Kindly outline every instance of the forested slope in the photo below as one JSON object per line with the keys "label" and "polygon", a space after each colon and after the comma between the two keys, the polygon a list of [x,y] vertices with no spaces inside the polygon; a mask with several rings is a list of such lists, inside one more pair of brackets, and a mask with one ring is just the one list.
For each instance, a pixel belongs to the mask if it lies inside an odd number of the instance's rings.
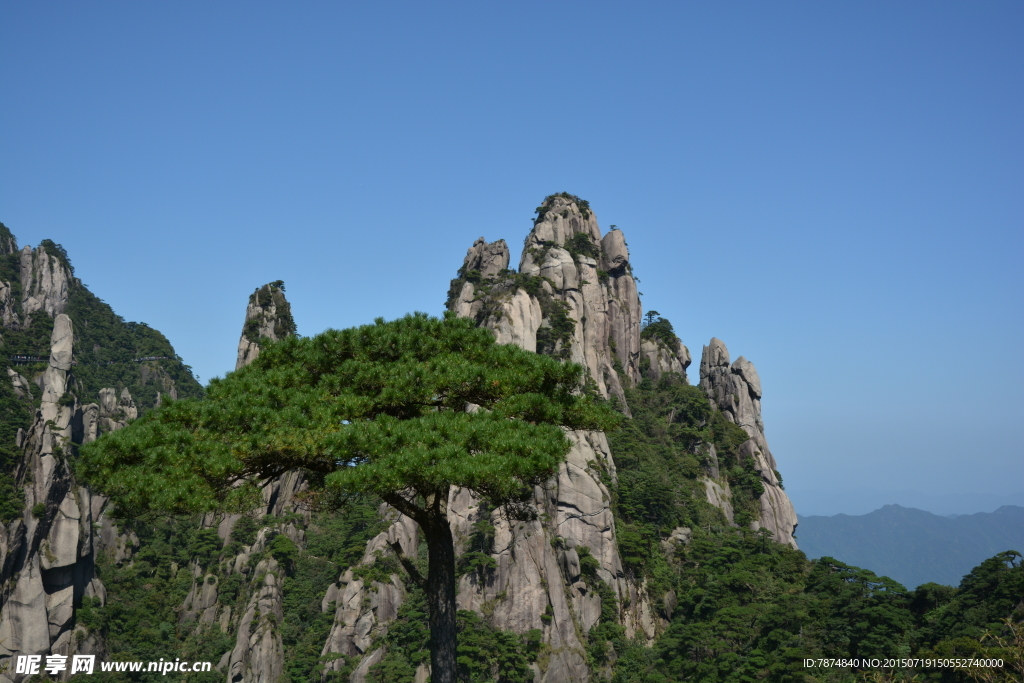
{"label": "forested slope", "polygon": [[1024,507],[1006,505],[990,513],[944,517],[921,510],[893,505],[888,505],[865,515],[812,516],[800,518],[800,543],[809,557],[832,556],[861,565],[873,567],[910,587],[929,582],[956,585],[961,576],[982,560],[999,552],[1011,549],[1024,552]]}

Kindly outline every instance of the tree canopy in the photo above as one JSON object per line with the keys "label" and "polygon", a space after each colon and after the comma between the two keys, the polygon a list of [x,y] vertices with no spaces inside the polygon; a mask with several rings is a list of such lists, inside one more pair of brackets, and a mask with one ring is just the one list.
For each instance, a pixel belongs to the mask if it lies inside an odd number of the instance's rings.
{"label": "tree canopy", "polygon": [[[325,489],[335,492],[359,491],[382,495],[411,488],[422,493],[451,485],[469,488],[499,504],[526,486],[551,475],[570,447],[561,427],[602,428],[612,418],[592,398],[579,395],[582,369],[510,346],[496,345],[490,332],[475,328],[471,321],[414,314],[388,324],[379,318],[374,324],[305,338],[291,338],[269,346],[251,365],[210,383],[206,400],[178,400],[83,448],[83,472],[128,511],[191,512],[244,507],[250,503],[253,484],[298,467],[324,476]],[[467,411],[471,403],[486,410]]]}
{"label": "tree canopy", "polygon": [[428,547],[428,573],[425,579],[397,542],[391,545],[414,582],[425,590],[429,607],[433,679],[439,683],[454,682],[456,671],[455,555],[447,514],[450,487],[468,488],[497,506],[520,501],[554,472],[571,447],[563,429],[605,429],[615,422],[612,411],[583,392],[583,368],[508,345],[496,345],[493,334],[451,314],[439,319],[415,313],[402,319],[303,338],[291,338],[269,345],[252,364],[210,384],[206,400],[175,401],[83,448],[83,474],[116,500],[122,511],[196,512],[254,507],[259,484],[296,468],[309,472],[327,507],[354,494],[375,494],[418,523]]}

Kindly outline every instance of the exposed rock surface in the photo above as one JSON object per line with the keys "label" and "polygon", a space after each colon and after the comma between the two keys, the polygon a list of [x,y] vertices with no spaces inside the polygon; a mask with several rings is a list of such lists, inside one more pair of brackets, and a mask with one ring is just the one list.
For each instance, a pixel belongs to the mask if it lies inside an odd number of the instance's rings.
{"label": "exposed rock surface", "polygon": [[[72,368],[73,326],[67,315],[59,313],[54,320],[49,363],[41,378],[42,399],[33,424],[21,441],[26,456],[17,474],[17,481],[25,483],[25,515],[7,525],[0,561],[2,586],[0,614],[0,664],[14,654],[96,654],[103,645],[84,630],[75,628],[74,606],[86,595],[103,599],[106,590],[94,573],[94,554],[104,545],[104,537],[93,528],[111,526],[103,514],[106,500],[74,482],[67,463],[67,450],[72,440],[75,423],[81,423],[84,415],[94,413],[95,405],[82,408],[75,397],[65,401],[67,387],[73,382]],[[97,437],[95,424],[80,442],[87,442]],[[10,671],[0,674],[0,681],[19,678]],[[133,404],[127,392],[122,397],[126,403]],[[25,380],[16,375],[15,387]]]}
{"label": "exposed rock surface", "polygon": [[[753,523],[754,528],[768,528],[771,532],[775,541],[797,547],[793,536],[797,523],[795,510],[779,481],[776,462],[768,447],[761,415],[761,383],[753,364],[742,356],[732,363],[725,344],[714,337],[703,350],[700,368],[700,384],[712,402],[728,420],[740,426],[751,438],[740,446],[741,455],[752,460],[761,478],[765,490],[760,499],[760,520]],[[709,487],[709,502],[713,494]]]}
{"label": "exposed rock surface", "polygon": [[295,333],[295,326],[290,307],[284,295],[284,282],[277,281],[260,287],[250,296],[242,332],[239,343],[236,364],[236,369],[241,368],[253,361],[259,355],[261,340],[277,341]]}
{"label": "exposed rock surface", "polygon": [[669,344],[660,339],[654,338],[641,340],[641,365],[644,376],[657,380],[667,373],[673,373],[686,377],[686,370],[691,363],[691,357],[688,348],[677,340],[675,344]]}
{"label": "exposed rock surface", "polygon": [[[105,511],[108,500],[76,482],[67,461],[74,444],[90,443],[103,433],[121,428],[140,413],[128,388],[102,388],[89,397],[97,402],[82,405],[83,383],[75,376],[76,356],[75,325],[68,314],[71,291],[84,287],[75,277],[63,249],[51,242],[18,251],[14,236],[0,223],[0,255],[18,254],[17,284],[0,280],[0,321],[7,335],[28,332],[35,326],[52,324],[48,356],[41,371],[34,356],[21,355],[19,368],[8,367],[7,374],[16,398],[27,402],[39,397],[29,422],[17,430],[15,445],[23,455],[11,475],[25,496],[23,514],[0,527],[0,683],[25,678],[14,672],[11,657],[20,654],[105,654],[103,638],[75,622],[75,608],[85,596],[106,601],[106,589],[94,572],[96,554],[107,551],[117,562],[128,559],[138,539],[120,533]],[[163,388],[175,396],[175,382],[164,373]],[[163,372],[158,364],[139,364],[144,372]],[[176,360],[163,357],[150,360]]]}
{"label": "exposed rock surface", "polygon": [[[458,279],[453,281],[447,306],[461,316],[474,318],[482,325],[494,330],[500,343],[514,343],[525,349],[549,354],[585,365],[601,396],[615,397],[628,413],[617,365],[628,383],[640,381],[640,303],[624,237],[615,229],[602,239],[595,214],[573,197],[556,195],[546,200],[524,245],[517,276],[506,272],[509,256],[504,240],[488,243],[480,237],[468,251]],[[533,284],[522,277],[534,278]]]}
{"label": "exposed rock surface", "polygon": [[66,263],[47,249],[42,247],[34,249],[26,245],[20,253],[20,262],[22,293],[21,307],[25,317],[24,324],[28,325],[32,314],[41,310],[52,318],[64,312],[68,302],[72,274]]}
{"label": "exposed rock surface", "polygon": [[[215,623],[226,633],[235,632],[235,646],[224,655],[216,668],[226,674],[228,683],[277,683],[284,669],[284,647],[279,626],[284,617],[283,600],[284,569],[271,557],[260,560],[253,569],[248,558],[264,552],[274,536],[282,533],[301,546],[303,533],[293,522],[271,524],[260,529],[254,542],[225,563],[229,568],[227,575],[238,574],[243,577],[250,597],[243,613],[233,615],[232,606],[220,603],[216,583],[193,566],[194,583],[180,610],[182,625],[193,624],[196,632]],[[281,281],[259,287],[250,298],[239,346],[236,370],[258,358],[260,342],[277,341],[294,334],[295,327]],[[277,517],[288,514],[301,514],[308,523],[309,513],[296,496],[307,487],[305,479],[300,472],[288,472],[263,487],[263,505],[249,513],[254,518]],[[241,515],[208,515],[203,527],[215,528],[226,545]]]}

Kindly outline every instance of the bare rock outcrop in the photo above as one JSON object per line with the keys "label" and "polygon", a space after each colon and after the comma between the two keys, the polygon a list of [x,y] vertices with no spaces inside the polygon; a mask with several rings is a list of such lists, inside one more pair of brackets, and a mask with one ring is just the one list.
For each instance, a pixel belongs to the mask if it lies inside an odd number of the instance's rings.
{"label": "bare rock outcrop", "polygon": [[[587,663],[585,635],[597,624],[601,611],[600,583],[610,589],[627,635],[652,642],[662,624],[653,609],[645,587],[627,580],[618,551],[608,483],[616,480],[615,465],[604,433],[572,432],[573,447],[555,478],[535,491],[534,504],[539,517],[531,522],[510,522],[500,512],[483,508],[468,491],[453,492],[450,514],[455,538],[468,538],[475,523],[487,519],[496,531],[493,546],[494,571],[486,575],[469,573],[460,580],[458,606],[488,614],[493,626],[522,633],[539,628],[551,654],[537,682],[590,681],[593,673]],[[494,331],[498,343],[513,343],[527,349],[582,364],[600,395],[613,399],[628,414],[623,384],[641,381],[641,307],[624,237],[617,229],[602,237],[596,218],[586,202],[565,194],[547,197],[525,242],[518,273],[483,267],[483,254],[502,254],[505,242],[487,243],[481,238],[471,247],[449,294],[449,309]],[[684,373],[689,354],[663,352],[668,371]],[[598,562],[597,578],[581,575],[580,553],[585,549]]]}
{"label": "bare rock outcrop", "polygon": [[602,397],[614,397],[628,415],[622,381],[633,383],[640,381],[640,330],[641,308],[626,244],[620,231],[614,230],[602,238],[596,217],[587,204],[570,194],[549,196],[538,210],[538,217],[525,242],[517,274],[507,271],[507,247],[502,239],[490,244],[480,237],[469,250],[449,293],[448,308],[494,331],[500,343],[513,343],[527,349],[583,364]]}
{"label": "bare rock outcrop", "polygon": [[672,344],[667,343],[661,339],[655,338],[641,340],[641,366],[644,376],[656,380],[669,373],[677,374],[685,378],[687,369],[691,363],[691,357],[688,348],[677,340]]}
{"label": "bare rock outcrop", "polygon": [[67,306],[73,275],[67,261],[44,246],[34,249],[27,245],[20,251],[20,278],[22,289],[22,298],[21,305],[24,316],[24,325],[29,325],[32,313],[42,311],[52,318],[64,312]]}
{"label": "bare rock outcrop", "polygon": [[[85,595],[103,598],[106,589],[94,574],[94,556],[100,541],[93,528],[108,523],[103,517],[104,499],[74,481],[67,462],[68,449],[85,412],[74,397],[66,401],[66,390],[72,382],[73,325],[66,314],[55,315],[49,363],[41,378],[42,399],[31,428],[19,439],[26,455],[15,477],[24,487],[26,503],[24,516],[11,522],[5,530],[0,575],[0,663],[17,654],[56,654],[95,653],[103,645],[74,623],[74,607]],[[79,443],[95,439],[97,431],[93,428]],[[0,681],[18,678],[9,672],[0,673]],[[14,373],[15,388],[24,384],[24,378]]]}
{"label": "bare rock outcrop", "polygon": [[[389,623],[395,619],[406,596],[406,590],[399,575],[393,574],[388,582],[366,582],[349,569],[340,576],[337,582],[330,586],[322,602],[322,611],[334,613],[334,621],[321,655],[326,658],[325,672],[338,671],[345,666],[348,658],[365,656],[379,637],[385,634]],[[384,505],[381,513],[393,520],[389,528],[370,541],[358,566],[364,567],[374,563],[381,554],[388,553],[393,543],[398,543],[406,554],[414,553],[418,543],[418,526],[409,518],[398,514]],[[370,667],[377,663],[383,654],[382,649],[361,660],[351,680],[364,680]]]}
{"label": "bare rock outcrop", "polygon": [[508,247],[504,240],[498,240],[493,243],[487,243],[484,238],[480,236],[469,250],[464,260],[462,274],[476,273],[483,278],[495,278],[508,268],[510,257]]}
{"label": "bare rock outcrop", "polygon": [[[261,527],[252,545],[243,547],[239,554],[225,560],[229,575],[240,574],[250,595],[245,610],[239,614],[232,611],[232,606],[221,602],[216,577],[210,578],[193,565],[193,585],[180,610],[180,623],[198,632],[217,623],[225,633],[235,633],[234,648],[223,654],[217,668],[226,674],[229,683],[277,683],[284,669],[284,648],[280,626],[284,613],[283,583],[286,573],[273,557],[262,559],[253,569],[249,562],[250,557],[265,551],[275,535],[283,534],[297,544],[302,544],[303,532],[293,521]],[[261,342],[281,340],[295,333],[295,325],[284,292],[284,282],[278,281],[257,289],[250,297],[238,350],[236,370],[246,366],[258,357]],[[309,510],[299,502],[298,495],[308,487],[305,478],[299,471],[290,471],[267,483],[262,490],[263,504],[248,514],[256,520],[298,513],[309,522]],[[204,528],[216,528],[219,536],[226,545],[231,538],[232,530],[242,516],[237,514],[223,516],[210,514],[203,521]]]}
{"label": "bare rock outcrop", "polygon": [[261,286],[250,296],[237,354],[236,369],[241,368],[253,361],[259,354],[261,340],[277,341],[295,333],[296,328],[289,304],[284,295],[284,284],[281,280]]}
{"label": "bare rock outcrop", "polygon": [[[773,540],[797,548],[793,534],[797,524],[797,517],[791,501],[781,487],[776,462],[768,447],[761,415],[761,383],[753,364],[742,356],[731,364],[728,350],[721,340],[714,338],[703,350],[700,368],[700,384],[712,402],[728,420],[740,426],[751,438],[740,446],[740,452],[743,457],[751,459],[762,480],[765,491],[760,498],[760,520],[753,523],[754,528],[767,528],[772,532]],[[709,500],[712,494],[709,489]]]}

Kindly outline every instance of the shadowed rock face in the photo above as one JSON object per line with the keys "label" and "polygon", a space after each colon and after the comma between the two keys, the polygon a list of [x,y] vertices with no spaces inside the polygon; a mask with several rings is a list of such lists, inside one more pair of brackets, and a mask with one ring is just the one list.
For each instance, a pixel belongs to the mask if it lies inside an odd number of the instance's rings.
{"label": "shadowed rock face", "polygon": [[[0,581],[2,586],[0,614],[0,660],[19,654],[102,654],[102,643],[86,631],[75,628],[74,606],[84,596],[105,598],[105,587],[94,574],[94,554],[115,538],[103,533],[111,524],[103,513],[107,501],[74,481],[65,455],[79,424],[89,423],[79,443],[91,441],[101,432],[97,419],[101,409],[95,404],[81,406],[76,399],[64,400],[67,388],[74,380],[71,372],[74,337],[72,321],[63,312],[54,319],[49,364],[40,378],[42,398],[33,423],[20,440],[25,455],[16,476],[19,483],[25,483],[25,515],[9,523],[0,536]],[[121,400],[135,410],[130,394],[125,389]],[[125,422],[105,424],[102,432],[118,428]],[[0,680],[14,680],[10,670],[0,675]],[[12,376],[16,387],[20,380]]]}
{"label": "shadowed rock face", "polygon": [[[20,249],[6,227],[0,226],[0,255],[18,254],[21,299],[14,299],[15,283],[0,280],[0,320],[4,333],[42,324],[45,316],[53,319],[48,361],[41,372],[29,366],[7,367],[7,376],[16,397],[31,401],[35,384],[41,393],[30,424],[18,430],[15,445],[23,454],[12,475],[26,497],[23,515],[0,527],[0,683],[22,679],[26,676],[14,673],[11,657],[21,654],[93,654],[105,657],[105,645],[100,637],[75,623],[75,607],[85,596],[106,602],[106,588],[95,574],[95,555],[106,551],[116,562],[128,559],[137,540],[120,533],[106,513],[107,500],[76,481],[67,462],[71,444],[89,443],[103,434],[120,429],[140,413],[129,389],[99,388],[95,403],[81,404],[81,378],[75,378],[76,335],[74,322],[68,314],[71,289],[83,286],[73,276],[69,263],[52,248]],[[166,377],[162,389],[175,397],[175,383]],[[140,367],[141,376],[153,369]]]}
{"label": "shadowed rock face", "polygon": [[728,420],[742,427],[750,439],[739,448],[742,455],[752,459],[761,477],[765,492],[760,498],[760,521],[754,522],[753,528],[768,528],[776,541],[797,548],[793,535],[797,524],[796,513],[777,476],[777,464],[767,445],[761,414],[761,383],[754,365],[742,356],[731,364],[728,350],[721,340],[714,338],[703,350],[700,368],[700,384],[712,402]]}

